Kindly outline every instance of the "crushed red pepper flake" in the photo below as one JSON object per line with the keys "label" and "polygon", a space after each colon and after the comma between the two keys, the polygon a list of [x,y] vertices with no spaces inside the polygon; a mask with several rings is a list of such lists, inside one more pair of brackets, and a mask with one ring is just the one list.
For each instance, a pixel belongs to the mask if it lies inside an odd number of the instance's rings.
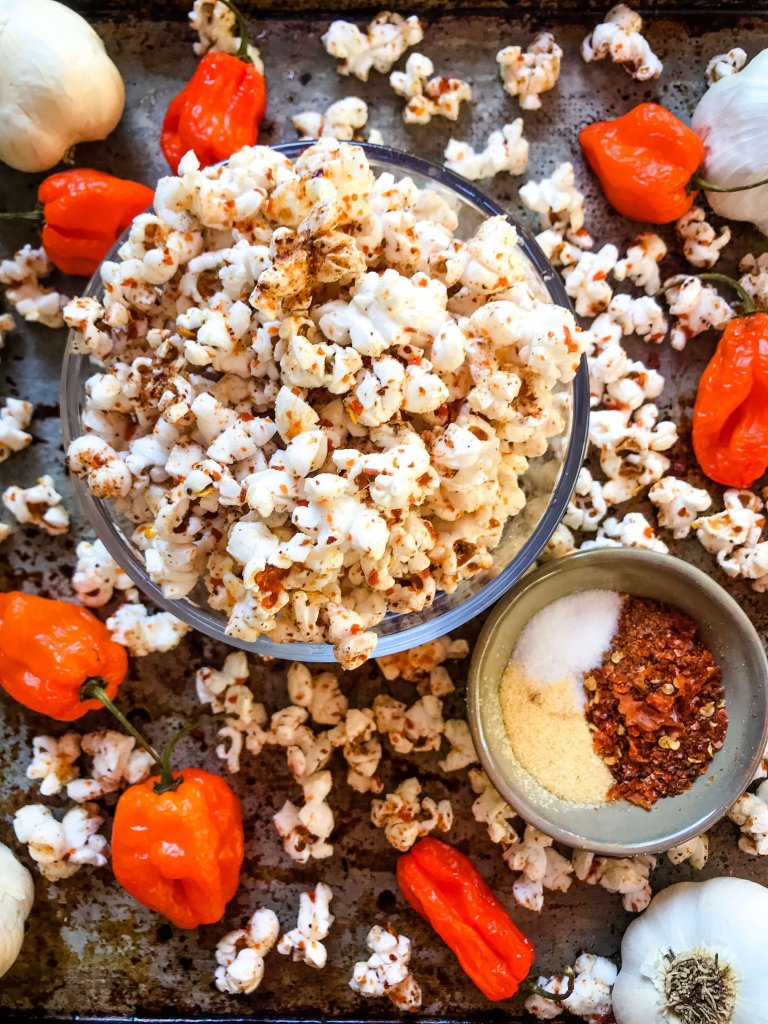
{"label": "crushed red pepper flake", "polygon": [[617,631],[600,667],[587,675],[583,683],[587,696],[586,716],[592,730],[594,749],[602,757],[616,781],[607,794],[609,799],[624,799],[649,809],[659,798],[681,794],[707,769],[714,755],[722,746],[728,724],[721,671],[708,648],[699,640],[697,623],[679,610],[658,602],[630,596],[624,598]]}

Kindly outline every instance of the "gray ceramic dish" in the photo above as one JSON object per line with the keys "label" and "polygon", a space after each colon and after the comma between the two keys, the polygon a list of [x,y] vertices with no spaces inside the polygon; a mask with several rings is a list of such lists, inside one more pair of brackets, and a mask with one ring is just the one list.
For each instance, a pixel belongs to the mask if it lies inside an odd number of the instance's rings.
{"label": "gray ceramic dish", "polygon": [[[477,642],[470,667],[468,705],[470,727],[482,765],[501,795],[524,819],[565,844],[615,856],[657,852],[691,839],[715,823],[752,781],[768,736],[768,663],[759,635],[737,603],[706,574],[680,559],[643,550],[611,548],[580,553],[550,562],[523,578],[494,609]],[[683,795],[659,800],[649,812],[621,800],[597,806],[578,805],[549,794],[518,762],[504,730],[498,684],[522,629],[534,614],[558,598],[589,589],[608,589],[664,601],[676,606],[699,622],[700,634],[722,668],[729,724],[723,748],[715,755],[708,771]]]}

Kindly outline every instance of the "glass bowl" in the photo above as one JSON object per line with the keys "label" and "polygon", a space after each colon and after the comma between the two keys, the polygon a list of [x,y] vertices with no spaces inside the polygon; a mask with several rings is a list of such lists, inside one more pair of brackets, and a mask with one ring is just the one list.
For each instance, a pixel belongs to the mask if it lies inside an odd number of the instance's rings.
{"label": "glass bowl", "polygon": [[[569,502],[584,455],[588,430],[589,388],[586,361],[583,357],[575,379],[566,389],[570,394],[570,419],[564,434],[554,439],[547,454],[531,462],[531,470],[520,480],[528,498],[525,509],[508,523],[499,545],[493,550],[493,568],[462,582],[452,594],[438,591],[431,606],[418,613],[389,614],[374,628],[379,637],[374,656],[393,654],[425,643],[458,628],[493,604],[531,567],[557,526]],[[252,643],[225,634],[226,615],[207,606],[207,592],[202,580],[187,597],[169,600],[147,575],[142,554],[130,538],[136,524],[117,516],[111,502],[94,497],[83,480],[75,477],[73,482],[79,504],[95,532],[117,562],[147,597],[201,632],[228,645],[263,655],[308,662],[334,662],[331,644],[298,642],[280,643],[263,637]],[[411,177],[417,186],[435,189],[451,203],[460,219],[456,237],[468,238],[488,216],[504,215],[516,228],[527,265],[529,281],[541,299],[571,308],[562,282],[530,233],[501,207],[466,180],[440,166],[382,145],[360,144],[366,152],[373,171]],[[83,434],[82,419],[86,380],[95,370],[90,358],[74,351],[71,331],[63,361],[60,397],[64,446]],[[277,145],[273,148],[293,159],[308,146],[305,141]],[[84,294],[101,300],[104,288],[98,273],[91,280]],[[127,231],[106,258],[113,259],[127,235]]]}

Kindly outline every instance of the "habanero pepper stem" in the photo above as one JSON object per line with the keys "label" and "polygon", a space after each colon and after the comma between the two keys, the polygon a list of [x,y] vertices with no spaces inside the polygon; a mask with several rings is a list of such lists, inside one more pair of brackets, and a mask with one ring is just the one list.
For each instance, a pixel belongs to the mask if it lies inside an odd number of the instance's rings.
{"label": "habanero pepper stem", "polygon": [[235,17],[237,29],[240,37],[240,43],[237,52],[233,55],[247,64],[253,64],[248,52],[249,41],[249,35],[246,21],[242,13],[236,5],[230,0],[220,0],[220,2],[232,12]]}

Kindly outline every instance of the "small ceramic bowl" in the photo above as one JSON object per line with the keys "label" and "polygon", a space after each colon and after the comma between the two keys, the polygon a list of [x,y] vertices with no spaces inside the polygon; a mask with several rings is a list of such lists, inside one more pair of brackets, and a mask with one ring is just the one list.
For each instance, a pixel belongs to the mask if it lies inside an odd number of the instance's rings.
{"label": "small ceramic bowl", "polygon": [[[523,578],[493,610],[475,646],[469,676],[468,707],[470,727],[483,768],[501,795],[525,820],[565,844],[617,857],[662,851],[698,835],[719,820],[749,784],[761,759],[768,733],[768,661],[756,630],[738,604],[703,572],[678,558],[642,550],[612,548],[579,553],[546,564]],[[700,639],[709,647],[722,670],[729,723],[723,748],[715,755],[707,771],[684,794],[658,800],[649,811],[621,800],[595,806],[576,805],[551,794],[519,764],[504,729],[499,692],[500,681],[523,627],[541,609],[563,596],[594,589],[606,589],[670,603],[698,622]]]}

